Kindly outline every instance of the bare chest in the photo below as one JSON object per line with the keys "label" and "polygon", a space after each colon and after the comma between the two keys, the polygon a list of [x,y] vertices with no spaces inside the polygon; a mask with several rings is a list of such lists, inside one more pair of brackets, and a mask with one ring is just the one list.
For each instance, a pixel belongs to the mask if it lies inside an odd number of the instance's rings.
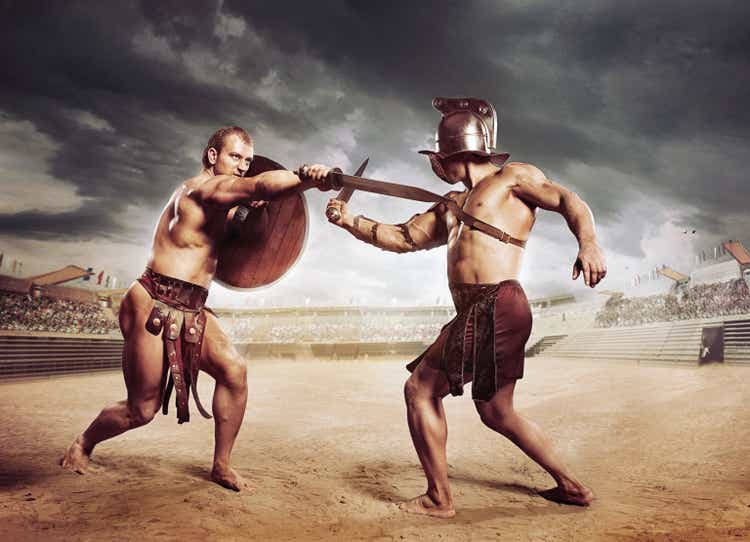
{"label": "bare chest", "polygon": [[[512,217],[517,214],[520,209],[515,208],[517,204],[511,192],[511,183],[495,183],[485,186],[481,185],[474,188],[458,194],[453,198],[461,209],[466,213],[480,220],[498,227],[512,221]],[[449,241],[455,241],[465,231],[474,231],[462,226],[453,212],[448,211],[445,216],[446,227],[449,233]]]}

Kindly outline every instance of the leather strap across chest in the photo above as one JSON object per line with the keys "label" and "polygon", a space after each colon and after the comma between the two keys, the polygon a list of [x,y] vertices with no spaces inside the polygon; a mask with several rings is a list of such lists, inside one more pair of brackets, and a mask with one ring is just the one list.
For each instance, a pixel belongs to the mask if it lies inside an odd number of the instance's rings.
{"label": "leather strap across chest", "polygon": [[466,212],[454,201],[448,198],[442,198],[453,204],[445,203],[460,222],[462,222],[471,228],[475,229],[493,237],[504,243],[512,244],[521,248],[525,248],[526,241],[515,238],[506,232],[483,221]]}

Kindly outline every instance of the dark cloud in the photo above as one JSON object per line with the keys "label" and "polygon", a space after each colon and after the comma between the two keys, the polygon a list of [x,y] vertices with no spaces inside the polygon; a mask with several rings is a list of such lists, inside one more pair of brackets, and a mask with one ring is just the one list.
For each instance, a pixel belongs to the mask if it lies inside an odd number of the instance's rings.
{"label": "dark cloud", "polygon": [[[77,210],[57,213],[32,211],[0,214],[0,232],[27,238],[122,236],[122,215],[129,206],[156,207],[178,180],[195,172],[204,140],[216,126],[235,122],[252,128],[265,152],[290,161],[315,158],[301,154],[324,151],[326,130],[362,113],[353,147],[342,150],[354,162],[369,154],[377,165],[396,161],[425,172],[424,178],[407,180],[441,189],[414,150],[435,127],[439,115],[429,106],[433,95],[477,94],[495,102],[501,115],[501,143],[518,160],[534,163],[556,179],[575,188],[591,205],[599,222],[612,230],[622,254],[639,255],[648,217],[639,215],[638,225],[627,221],[640,197],[675,210],[674,217],[714,236],[742,238],[744,223],[726,218],[744,214],[748,198],[743,174],[750,125],[750,4],[738,2],[637,1],[521,2],[250,2],[235,0],[196,3],[175,1],[118,4],[99,2],[4,2],[0,8],[0,58],[4,72],[0,95],[1,118],[28,121],[59,145],[47,168],[54,178],[73,184],[85,203]],[[539,234],[556,239],[559,221],[543,222]]]}
{"label": "dark cloud", "polygon": [[91,203],[84,203],[82,207],[74,211],[69,211],[58,213],[47,213],[35,210],[0,215],[0,230],[5,234],[28,236],[39,239],[48,239],[68,235],[71,231],[84,238],[96,235],[110,236],[119,229],[114,216],[108,214],[99,204]]}
{"label": "dark cloud", "polygon": [[[254,29],[270,40],[278,39],[290,54],[309,50],[375,96],[390,95],[419,112],[420,126],[429,131],[437,118],[427,105],[434,94],[478,94],[492,99],[502,111],[504,140],[517,158],[562,172],[570,160],[611,167],[640,176],[642,189],[689,204],[701,204],[701,196],[718,188],[729,194],[741,170],[725,170],[708,184],[699,172],[675,179],[662,165],[661,147],[672,142],[700,145],[721,135],[739,138],[746,146],[750,116],[748,102],[750,45],[747,18],[750,7],[734,2],[703,3],[669,2],[580,2],[562,7],[554,3],[483,4],[452,2],[438,5],[393,3],[350,2],[331,13],[312,4],[291,11],[277,3],[254,5],[230,0],[224,5],[228,11],[245,16]],[[600,192],[598,184],[583,188],[597,209]],[[741,208],[736,200],[725,200],[712,210]],[[697,194],[683,192],[685,184],[704,188]],[[704,160],[698,153],[686,162],[698,166]]]}
{"label": "dark cloud", "polygon": [[[731,197],[713,203],[715,192],[732,193],[743,167],[725,168],[708,183],[702,172],[705,161],[701,148],[718,137],[733,137],[745,148],[748,134],[748,90],[750,81],[747,6],[726,2],[708,4],[677,2],[652,3],[582,2],[564,8],[551,3],[513,5],[449,3],[434,6],[394,3],[349,2],[330,13],[314,5],[290,10],[279,4],[251,5],[230,1],[225,4],[226,11],[243,15],[254,30],[270,41],[278,41],[287,55],[314,54],[371,96],[391,96],[416,112],[416,128],[431,132],[437,117],[428,105],[430,97],[437,94],[476,94],[490,98],[501,108],[504,141],[517,159],[537,163],[546,170],[562,172],[572,160],[606,166],[634,175],[635,188],[676,205],[709,206],[708,217],[742,210],[743,202]],[[575,184],[605,221],[620,219],[612,210],[611,188],[605,179],[562,179]],[[670,164],[668,147],[675,143],[693,147],[693,156],[682,156],[676,169]],[[380,149],[389,144],[375,137],[367,142]],[[387,148],[397,156],[403,151]]]}

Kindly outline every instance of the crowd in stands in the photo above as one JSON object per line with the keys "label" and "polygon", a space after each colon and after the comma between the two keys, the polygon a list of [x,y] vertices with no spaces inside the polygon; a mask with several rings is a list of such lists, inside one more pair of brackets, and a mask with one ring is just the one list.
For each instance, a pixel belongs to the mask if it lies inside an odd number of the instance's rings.
{"label": "crowd in stands", "polygon": [[[269,318],[265,315],[257,318],[223,318],[222,322],[232,339],[240,341],[283,343],[388,342],[432,342],[448,319],[445,315],[433,318],[359,316],[346,318],[327,316],[308,318]],[[750,290],[743,279],[718,283],[700,284],[673,293],[643,297],[612,296],[595,316],[596,327],[629,326],[668,321],[750,314]],[[98,334],[107,334],[118,331],[117,321],[106,315],[97,304],[71,301],[42,296],[38,298],[20,294],[0,292],[0,329],[5,330]]]}
{"label": "crowd in stands", "polygon": [[745,314],[750,314],[750,292],[745,281],[741,279],[718,283],[701,284],[665,295],[656,295],[645,297],[625,298],[621,296],[614,296],[609,299],[602,310],[596,316],[596,327],[634,326],[654,322],[660,322]]}
{"label": "crowd in stands", "polygon": [[93,303],[85,303],[46,297],[33,298],[27,295],[0,292],[0,330],[11,330],[51,332],[97,334],[108,334],[118,329],[118,324],[111,318],[107,317],[99,306]]}
{"label": "crowd in stands", "polygon": [[281,323],[270,324],[263,322],[253,324],[249,319],[237,319],[234,323],[227,326],[230,335],[234,340],[243,341],[281,343],[324,343],[347,342],[396,342],[433,341],[439,333],[442,323],[435,323],[408,321],[400,321],[356,319],[355,321],[337,321],[331,318],[321,318],[316,321]]}

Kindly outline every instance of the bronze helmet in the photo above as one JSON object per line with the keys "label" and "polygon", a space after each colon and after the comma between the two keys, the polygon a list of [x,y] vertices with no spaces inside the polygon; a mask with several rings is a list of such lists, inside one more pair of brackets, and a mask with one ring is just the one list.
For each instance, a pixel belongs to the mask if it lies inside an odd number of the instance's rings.
{"label": "bronze helmet", "polygon": [[501,166],[506,162],[510,155],[506,153],[496,153],[497,117],[494,107],[486,100],[471,97],[463,98],[452,98],[436,97],[433,101],[433,106],[443,114],[437,130],[435,150],[422,150],[418,152],[428,156],[437,175],[446,180],[440,161],[461,153],[470,153],[484,157],[488,157],[493,164]]}

